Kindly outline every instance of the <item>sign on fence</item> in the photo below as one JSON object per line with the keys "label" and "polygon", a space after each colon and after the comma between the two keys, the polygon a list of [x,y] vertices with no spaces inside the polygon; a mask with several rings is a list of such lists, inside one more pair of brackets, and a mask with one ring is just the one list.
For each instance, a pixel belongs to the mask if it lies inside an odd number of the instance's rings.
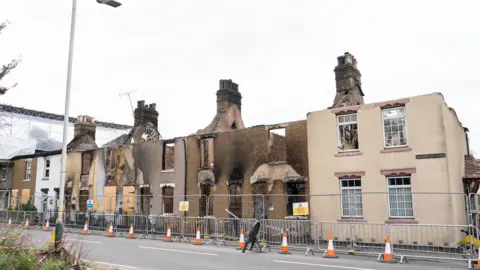
{"label": "sign on fence", "polygon": [[189,211],[189,202],[187,201],[180,201],[179,206],[179,211],[181,212],[185,212]]}
{"label": "sign on fence", "polygon": [[309,215],[309,209],[308,202],[303,202],[299,203],[293,203],[293,214],[294,216],[298,216]]}
{"label": "sign on fence", "polygon": [[87,209],[89,210],[93,209],[93,200],[87,200]]}

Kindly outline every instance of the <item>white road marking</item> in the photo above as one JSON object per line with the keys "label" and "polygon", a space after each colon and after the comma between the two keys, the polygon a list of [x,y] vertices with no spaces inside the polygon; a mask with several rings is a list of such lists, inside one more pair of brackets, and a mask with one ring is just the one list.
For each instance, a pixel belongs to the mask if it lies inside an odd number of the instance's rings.
{"label": "white road marking", "polygon": [[318,264],[308,263],[298,262],[288,261],[274,260],[274,262],[281,263],[289,264],[304,265],[311,266],[324,267],[337,268],[342,269],[361,270],[375,270],[377,269],[361,268],[344,266],[332,265]]}
{"label": "white road marking", "polygon": [[218,256],[218,254],[209,253],[197,252],[181,250],[169,249],[154,247],[142,246],[138,246],[138,248],[149,249],[160,250],[164,251],[177,252],[182,253],[195,254],[199,255],[214,256]]}
{"label": "white road marking", "polygon": [[102,242],[92,241],[85,240],[81,239],[72,239],[72,241],[80,242],[91,243],[98,244],[102,244]]}
{"label": "white road marking", "polygon": [[111,266],[124,268],[131,269],[138,269],[137,267],[129,266],[124,265],[116,264],[101,262],[93,262],[93,263],[105,265]]}

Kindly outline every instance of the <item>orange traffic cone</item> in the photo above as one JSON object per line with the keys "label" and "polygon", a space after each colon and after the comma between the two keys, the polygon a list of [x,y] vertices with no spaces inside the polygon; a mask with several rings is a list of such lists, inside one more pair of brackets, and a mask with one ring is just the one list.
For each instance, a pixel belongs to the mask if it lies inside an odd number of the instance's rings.
{"label": "orange traffic cone", "polygon": [[338,258],[338,257],[335,253],[335,251],[333,241],[333,237],[331,233],[329,235],[329,239],[328,243],[327,252],[326,250],[323,257],[328,258]]}
{"label": "orange traffic cone", "polygon": [[129,233],[127,238],[132,239],[136,238],[134,236],[134,232],[133,228],[134,230],[134,226],[135,225],[131,224]]}
{"label": "orange traffic cone", "polygon": [[46,224],[44,228],[44,231],[49,231],[50,230],[49,225],[49,221],[47,218]]}
{"label": "orange traffic cone", "polygon": [[196,237],[194,245],[202,245],[201,241],[200,230],[200,226],[198,226],[197,229],[196,233]]}
{"label": "orange traffic cone", "polygon": [[111,222],[110,220],[109,228],[107,233],[107,237],[114,237],[113,226],[112,220]]}
{"label": "orange traffic cone", "polygon": [[84,228],[82,233],[84,234],[88,234],[89,233],[88,224],[88,220],[85,220],[85,223]]}
{"label": "orange traffic cone", "polygon": [[12,223],[11,218],[9,218],[7,227],[10,228],[12,227]]}
{"label": "orange traffic cone", "polygon": [[392,249],[391,247],[390,238],[387,234],[385,244],[385,251],[382,257],[384,257],[378,261],[388,263],[395,263],[395,261],[393,259]]}
{"label": "orange traffic cone", "polygon": [[171,226],[169,223],[168,227],[165,241],[167,242],[171,242],[172,241],[171,236]]}
{"label": "orange traffic cone", "polygon": [[279,254],[290,254],[289,249],[288,251],[287,234],[285,230],[283,233],[282,242]]}
{"label": "orange traffic cone", "polygon": [[30,229],[29,222],[29,218],[26,218],[26,222],[24,226],[24,229]]}
{"label": "orange traffic cone", "polygon": [[240,233],[239,245],[237,249],[238,250],[243,250],[243,249],[245,246],[244,231],[244,230],[242,227]]}

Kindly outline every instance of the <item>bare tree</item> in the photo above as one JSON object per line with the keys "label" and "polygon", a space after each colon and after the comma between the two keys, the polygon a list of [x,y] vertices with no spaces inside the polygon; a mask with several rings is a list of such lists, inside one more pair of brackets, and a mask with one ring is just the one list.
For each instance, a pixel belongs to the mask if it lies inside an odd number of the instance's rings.
{"label": "bare tree", "polygon": [[[21,60],[21,59],[20,55],[18,58],[11,60],[8,64],[0,66],[0,83],[8,73],[17,67]],[[9,87],[1,86],[0,84],[0,95],[2,95],[6,93],[9,89],[13,88],[18,84],[15,84]],[[0,24],[0,35],[2,32],[10,22],[8,20],[1,23]]]}

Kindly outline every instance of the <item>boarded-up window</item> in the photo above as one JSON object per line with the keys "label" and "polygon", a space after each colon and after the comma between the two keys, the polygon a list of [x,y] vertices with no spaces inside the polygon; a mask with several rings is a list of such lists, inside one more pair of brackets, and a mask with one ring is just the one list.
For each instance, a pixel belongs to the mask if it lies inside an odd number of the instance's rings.
{"label": "boarded-up window", "polygon": [[92,160],[92,153],[90,152],[83,152],[82,155],[82,175],[88,175],[90,171],[90,167]]}
{"label": "boarded-up window", "polygon": [[135,197],[135,187],[131,186],[126,186],[124,187],[123,188],[123,211],[126,213],[130,213],[134,211]]}
{"label": "boarded-up window", "polygon": [[174,197],[173,199],[174,192],[174,188],[169,186],[166,186],[162,188],[163,204],[164,213],[173,213],[173,207]]}
{"label": "boarded-up window", "polygon": [[24,204],[28,204],[30,200],[30,189],[22,189],[21,194],[21,203]]}
{"label": "boarded-up window", "polygon": [[17,202],[19,198],[18,197],[18,190],[12,190],[11,195],[11,199],[10,206],[12,209],[16,209],[17,207]]}
{"label": "boarded-up window", "polygon": [[113,214],[115,210],[116,206],[116,187],[114,186],[107,186],[105,187],[104,188],[104,210],[105,214]]}

